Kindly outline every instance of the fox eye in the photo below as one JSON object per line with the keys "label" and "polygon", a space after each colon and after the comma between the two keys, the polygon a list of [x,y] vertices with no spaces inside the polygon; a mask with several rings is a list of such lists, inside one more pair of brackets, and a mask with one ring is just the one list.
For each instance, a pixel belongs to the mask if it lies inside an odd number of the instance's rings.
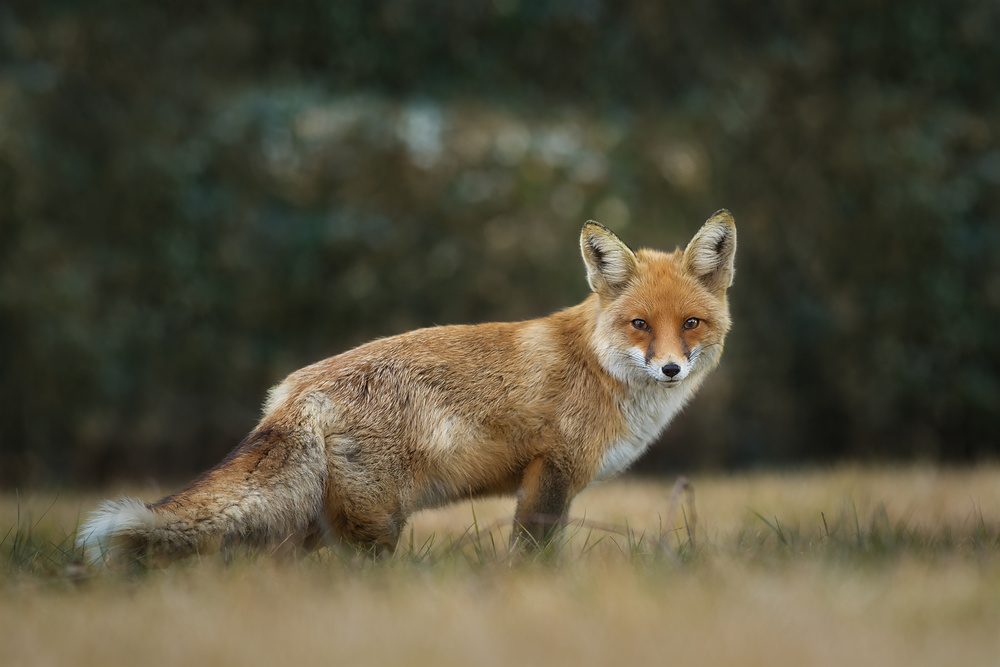
{"label": "fox eye", "polygon": [[646,321],[642,319],[633,319],[631,322],[632,326],[638,330],[647,331],[650,329]]}
{"label": "fox eye", "polygon": [[699,318],[692,317],[686,320],[683,325],[683,329],[688,330],[694,329],[698,327],[701,321]]}

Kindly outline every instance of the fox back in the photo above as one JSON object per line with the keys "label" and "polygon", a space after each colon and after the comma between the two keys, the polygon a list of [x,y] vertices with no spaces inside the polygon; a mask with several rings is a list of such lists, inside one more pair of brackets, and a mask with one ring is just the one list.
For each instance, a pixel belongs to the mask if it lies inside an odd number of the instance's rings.
{"label": "fox back", "polygon": [[308,548],[343,541],[391,554],[410,514],[421,509],[479,496],[511,494],[517,497],[511,543],[529,550],[548,540],[565,521],[571,499],[591,482],[610,478],[630,466],[661,433],[719,361],[730,322],[726,292],[733,280],[737,230],[729,213],[721,210],[705,223],[683,251],[632,250],[608,229],[592,221],[583,226],[580,242],[592,294],[582,303],[542,318],[520,322],[427,328],[375,341],[296,371],[269,392],[261,422],[225,460],[179,492],[150,505],[129,498],[105,503],[80,529],[78,540],[92,561],[119,567],[133,562],[160,567],[178,558],[242,544],[288,543]]}

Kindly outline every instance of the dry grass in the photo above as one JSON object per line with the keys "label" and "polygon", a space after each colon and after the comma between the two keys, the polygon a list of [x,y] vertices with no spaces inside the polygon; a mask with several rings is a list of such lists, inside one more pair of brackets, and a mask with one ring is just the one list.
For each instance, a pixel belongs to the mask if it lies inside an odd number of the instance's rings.
{"label": "dry grass", "polygon": [[417,516],[401,554],[381,564],[324,551],[301,562],[277,562],[266,557],[190,561],[164,571],[134,577],[78,576],[69,543],[79,515],[98,498],[0,497],[0,548],[0,661],[5,665],[275,665],[279,664],[562,665],[673,663],[701,665],[997,665],[1000,657],[1000,466],[963,470],[841,468],[837,470],[693,478],[698,522],[692,549],[684,522],[694,508],[687,502],[669,526],[671,484],[626,479],[591,489],[575,501],[572,515],[586,519],[546,562],[512,564],[503,554],[512,501],[477,502]]}

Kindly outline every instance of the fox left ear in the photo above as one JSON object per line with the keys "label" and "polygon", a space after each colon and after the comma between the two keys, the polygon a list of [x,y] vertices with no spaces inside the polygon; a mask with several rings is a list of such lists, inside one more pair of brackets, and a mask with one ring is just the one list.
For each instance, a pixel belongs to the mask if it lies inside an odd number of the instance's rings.
{"label": "fox left ear", "polygon": [[613,297],[619,294],[634,276],[638,261],[633,251],[612,232],[602,225],[593,221],[588,221],[584,226],[581,233],[581,250],[587,269],[589,283],[593,291],[603,296]]}
{"label": "fox left ear", "polygon": [[735,222],[729,211],[722,209],[713,215],[702,227],[690,242],[684,252],[684,268],[690,274],[696,277],[713,293],[723,292],[732,285],[735,271],[734,263],[737,240]]}

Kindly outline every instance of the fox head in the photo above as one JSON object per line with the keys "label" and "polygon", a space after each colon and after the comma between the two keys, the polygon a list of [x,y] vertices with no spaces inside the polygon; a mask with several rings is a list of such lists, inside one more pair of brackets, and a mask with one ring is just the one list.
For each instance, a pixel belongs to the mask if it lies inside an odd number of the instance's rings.
{"label": "fox head", "polygon": [[611,231],[596,222],[585,223],[581,236],[581,246],[590,285],[600,304],[594,343],[603,366],[620,381],[654,383],[667,387],[695,384],[717,364],[731,323],[726,293],[733,281],[736,234],[734,220],[728,211],[720,210],[703,225],[684,250],[667,253],[646,249],[634,252]]}

